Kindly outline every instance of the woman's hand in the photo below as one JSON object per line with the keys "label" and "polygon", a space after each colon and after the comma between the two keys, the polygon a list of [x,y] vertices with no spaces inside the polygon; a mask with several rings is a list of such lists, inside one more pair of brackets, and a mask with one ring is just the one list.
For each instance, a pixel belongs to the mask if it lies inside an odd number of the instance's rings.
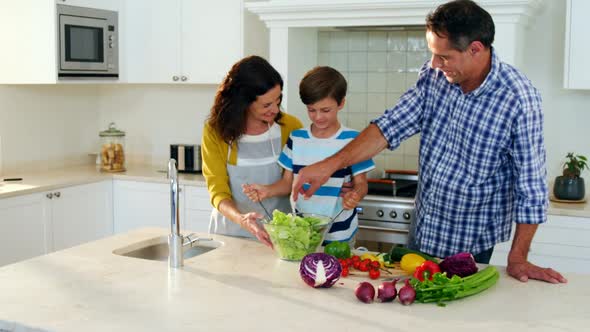
{"label": "woman's hand", "polygon": [[246,213],[241,215],[241,218],[239,222],[242,228],[243,228],[252,234],[260,241],[272,249],[273,247],[272,242],[271,242],[268,234],[260,224],[258,224],[257,220],[261,219],[263,216],[255,212]]}
{"label": "woman's hand", "polygon": [[254,202],[258,202],[263,200],[269,197],[270,191],[267,186],[255,184],[243,184],[242,187],[243,192],[248,198]]}
{"label": "woman's hand", "polygon": [[349,210],[355,208],[359,203],[361,199],[361,195],[357,192],[356,193],[355,189],[344,194],[343,199],[343,207],[345,210]]}

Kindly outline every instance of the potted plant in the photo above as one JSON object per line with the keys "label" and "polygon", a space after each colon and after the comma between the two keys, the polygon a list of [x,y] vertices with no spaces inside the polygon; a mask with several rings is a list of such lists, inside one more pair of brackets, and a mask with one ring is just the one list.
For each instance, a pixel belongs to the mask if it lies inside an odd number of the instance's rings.
{"label": "potted plant", "polygon": [[563,167],[563,175],[556,177],[554,187],[554,195],[557,199],[568,200],[582,200],[585,195],[585,188],[584,179],[580,175],[584,169],[588,169],[587,158],[581,155],[576,155],[573,153],[568,153],[566,156],[566,161]]}

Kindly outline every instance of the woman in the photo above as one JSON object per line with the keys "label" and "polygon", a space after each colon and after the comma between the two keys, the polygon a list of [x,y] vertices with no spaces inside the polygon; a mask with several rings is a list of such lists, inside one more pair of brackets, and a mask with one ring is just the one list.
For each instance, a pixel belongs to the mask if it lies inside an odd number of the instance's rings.
{"label": "woman", "polygon": [[[278,72],[264,59],[258,56],[249,56],[234,64],[217,91],[213,107],[204,129],[202,140],[203,174],[206,180],[212,205],[216,208],[212,211],[209,229],[211,233],[236,236],[255,237],[263,243],[272,248],[269,236],[257,221],[267,214],[260,204],[252,202],[242,191],[242,184],[255,183],[271,184],[280,179],[282,171],[276,161],[291,131],[302,127],[301,122],[296,118],[280,111],[283,82]],[[291,211],[288,195],[264,200],[263,205],[270,214],[275,208],[287,212]]]}

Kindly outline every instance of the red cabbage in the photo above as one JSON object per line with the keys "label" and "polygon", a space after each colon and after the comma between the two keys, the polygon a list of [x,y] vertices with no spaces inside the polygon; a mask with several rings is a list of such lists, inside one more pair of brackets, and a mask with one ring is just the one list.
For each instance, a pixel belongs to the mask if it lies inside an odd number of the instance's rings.
{"label": "red cabbage", "polygon": [[460,277],[466,277],[470,275],[475,274],[478,270],[476,263],[474,259],[473,255],[467,252],[462,252],[455,255],[450,256],[444,259],[439,265],[441,271],[446,273],[449,278],[457,274]]}
{"label": "red cabbage", "polygon": [[303,257],[303,258],[300,264],[300,275],[304,282],[310,286],[316,288],[320,287],[325,288],[331,287],[340,277],[342,270],[340,262],[333,256],[323,253],[312,253]]}

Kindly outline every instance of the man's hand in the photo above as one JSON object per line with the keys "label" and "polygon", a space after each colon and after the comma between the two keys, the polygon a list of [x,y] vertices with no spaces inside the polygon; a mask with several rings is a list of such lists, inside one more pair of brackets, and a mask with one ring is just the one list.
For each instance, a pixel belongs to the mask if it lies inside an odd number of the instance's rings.
{"label": "man's hand", "polygon": [[272,241],[271,243],[268,233],[264,229],[264,228],[257,223],[257,220],[262,218],[263,216],[255,212],[251,212],[241,215],[240,223],[241,227],[245,229],[256,237],[260,241],[264,244],[273,249]]}
{"label": "man's hand", "polygon": [[558,283],[567,283],[567,279],[563,277],[560,273],[550,268],[542,268],[527,261],[518,261],[514,262],[508,261],[507,271],[509,275],[522,282],[526,282],[530,279],[534,279],[544,281],[555,284]]}
{"label": "man's hand", "polygon": [[[328,181],[331,174],[333,174],[336,169],[333,165],[335,163],[328,159],[322,161],[303,168],[299,172],[296,178],[297,180],[293,185],[293,189],[292,196],[294,201],[297,201],[299,194],[303,194],[305,199],[307,199],[313,195],[321,185]],[[311,186],[306,190],[304,190],[303,185],[308,184]]]}
{"label": "man's hand", "polygon": [[542,268],[529,262],[527,257],[533,237],[539,224],[517,224],[511,250],[508,256],[508,260],[507,271],[509,275],[522,282],[526,282],[530,279],[540,280],[552,283],[566,283],[567,281],[560,273],[550,268]]}

